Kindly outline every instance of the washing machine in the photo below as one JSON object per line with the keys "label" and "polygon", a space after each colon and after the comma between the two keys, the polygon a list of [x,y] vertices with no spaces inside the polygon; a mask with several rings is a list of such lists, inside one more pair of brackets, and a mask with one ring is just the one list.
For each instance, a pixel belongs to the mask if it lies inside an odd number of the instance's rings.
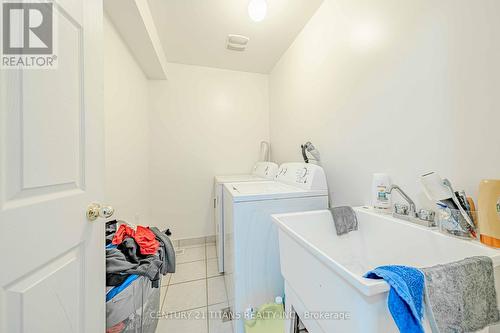
{"label": "washing machine", "polygon": [[223,185],[224,246],[225,281],[229,304],[234,320],[233,327],[235,333],[244,333],[243,315],[253,309],[257,309],[264,304],[273,302],[276,296],[284,296],[284,282],[280,269],[280,260],[277,227],[272,223],[271,214],[328,209],[328,192],[326,178],[323,170],[320,166],[306,163],[285,163],[280,166],[275,181],[227,183]]}
{"label": "washing machine", "polygon": [[223,185],[227,183],[242,182],[273,181],[278,171],[278,164],[271,162],[257,162],[254,166],[251,174],[216,176],[214,183],[214,216],[216,235],[216,244],[218,263],[218,269],[220,273],[224,273],[224,257],[223,250],[224,252],[223,221]]}

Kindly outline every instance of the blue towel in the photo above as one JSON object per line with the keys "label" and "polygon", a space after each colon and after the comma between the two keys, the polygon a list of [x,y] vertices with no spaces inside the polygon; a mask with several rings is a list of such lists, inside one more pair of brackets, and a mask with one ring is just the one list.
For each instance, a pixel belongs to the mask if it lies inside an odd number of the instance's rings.
{"label": "blue towel", "polygon": [[398,328],[401,333],[424,333],[422,322],[423,314],[424,288],[425,284],[424,275],[421,271],[415,268],[403,266],[392,265],[390,266],[381,266],[365,274],[364,278],[377,279],[383,279],[391,286],[388,299],[388,306],[391,314]]}

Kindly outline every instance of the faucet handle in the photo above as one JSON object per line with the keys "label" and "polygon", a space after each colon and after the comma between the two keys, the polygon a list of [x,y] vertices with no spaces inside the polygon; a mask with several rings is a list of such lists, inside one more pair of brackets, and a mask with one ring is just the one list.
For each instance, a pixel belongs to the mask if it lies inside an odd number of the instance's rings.
{"label": "faucet handle", "polygon": [[395,203],[394,206],[394,212],[399,215],[409,215],[409,206],[405,204],[399,203]]}
{"label": "faucet handle", "polygon": [[431,210],[421,209],[420,209],[417,214],[418,218],[424,221],[432,222],[436,222],[435,221],[436,212]]}

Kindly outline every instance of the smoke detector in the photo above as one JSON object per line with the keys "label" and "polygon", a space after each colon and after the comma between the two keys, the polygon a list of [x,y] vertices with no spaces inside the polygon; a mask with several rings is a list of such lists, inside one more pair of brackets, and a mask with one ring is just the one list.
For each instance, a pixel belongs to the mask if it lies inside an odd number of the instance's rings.
{"label": "smoke detector", "polygon": [[226,47],[228,50],[237,51],[243,51],[245,50],[249,40],[249,38],[243,35],[229,34],[227,37],[227,42]]}

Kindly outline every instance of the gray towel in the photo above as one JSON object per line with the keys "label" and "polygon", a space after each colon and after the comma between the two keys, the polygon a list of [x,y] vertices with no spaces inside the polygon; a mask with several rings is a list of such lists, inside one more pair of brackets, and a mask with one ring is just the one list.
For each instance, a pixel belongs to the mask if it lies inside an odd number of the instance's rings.
{"label": "gray towel", "polygon": [[333,218],[336,230],[337,235],[341,235],[358,229],[358,223],[356,215],[352,207],[347,206],[338,207],[329,208]]}
{"label": "gray towel", "polygon": [[141,276],[145,276],[153,282],[153,287],[159,287],[160,274],[163,267],[163,262],[158,255],[149,255],[140,259],[139,263],[131,263],[119,249],[112,248],[110,249],[106,249],[106,273],[111,275],[115,274],[124,276],[132,274],[136,274]]}
{"label": "gray towel", "polygon": [[494,280],[492,260],[488,257],[472,257],[456,262],[422,269],[425,276],[425,295],[426,311],[433,333],[456,333],[475,332],[499,321],[500,317],[498,309]]}
{"label": "gray towel", "polygon": [[121,273],[138,267],[138,264],[133,263],[129,262],[124,254],[119,250],[115,248],[106,249],[106,273]]}
{"label": "gray towel", "polygon": [[[151,281],[156,282],[160,280],[160,273],[162,269],[163,265],[163,261],[159,259],[159,255],[150,255],[140,260],[139,265],[137,268],[127,270],[126,273],[131,274],[136,274],[141,276],[145,276],[151,280]],[[155,288],[159,286],[159,281],[157,286],[153,285]]]}
{"label": "gray towel", "polygon": [[175,273],[176,269],[176,262],[175,251],[170,239],[165,233],[161,232],[158,228],[154,227],[150,227],[150,230],[154,233],[156,237],[161,243],[161,247],[165,252],[163,255],[164,264],[161,272],[164,276],[166,273]]}

